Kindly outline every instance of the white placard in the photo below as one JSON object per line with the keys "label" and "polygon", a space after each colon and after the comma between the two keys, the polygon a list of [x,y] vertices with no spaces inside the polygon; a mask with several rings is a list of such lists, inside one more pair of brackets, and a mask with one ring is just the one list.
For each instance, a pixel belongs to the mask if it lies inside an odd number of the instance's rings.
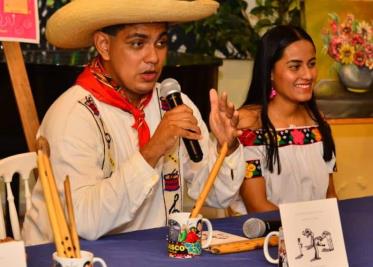
{"label": "white placard", "polygon": [[284,233],[287,257],[290,267],[348,267],[348,263],[338,207],[337,200],[335,198],[330,199],[302,202],[282,204],[279,205],[282,224]]}
{"label": "white placard", "polygon": [[0,243],[0,266],[13,267],[26,267],[26,258],[24,242],[22,241],[9,241],[11,242],[6,242]]}

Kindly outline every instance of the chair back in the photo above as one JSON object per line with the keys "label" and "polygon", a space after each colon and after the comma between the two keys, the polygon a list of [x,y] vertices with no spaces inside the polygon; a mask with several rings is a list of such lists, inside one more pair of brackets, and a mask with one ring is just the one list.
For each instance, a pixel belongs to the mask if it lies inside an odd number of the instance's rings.
{"label": "chair back", "polygon": [[[14,195],[12,191],[11,184],[14,174],[18,173],[23,184],[24,188],[24,194],[26,206],[26,212],[31,206],[31,195],[29,181],[29,177],[33,170],[37,168],[37,157],[35,152],[27,152],[8,157],[0,160],[0,181],[2,180],[5,184],[7,198],[7,202],[9,210],[9,214],[13,236],[15,240],[22,240],[18,215],[14,200]],[[3,208],[2,207],[2,202],[1,191],[0,193],[0,240],[6,237],[6,232]]]}

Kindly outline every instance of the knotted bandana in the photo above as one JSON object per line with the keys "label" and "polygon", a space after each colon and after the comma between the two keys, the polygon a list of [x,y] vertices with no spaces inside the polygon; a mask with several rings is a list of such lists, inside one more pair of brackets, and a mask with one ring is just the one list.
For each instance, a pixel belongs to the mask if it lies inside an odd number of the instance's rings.
{"label": "knotted bandana", "polygon": [[138,106],[137,107],[130,103],[125,93],[125,89],[117,84],[104,69],[98,56],[87,65],[83,71],[78,77],[76,83],[88,91],[97,99],[105,103],[119,108],[133,115],[134,119],[134,123],[132,127],[137,130],[140,148],[144,146],[150,139],[150,131],[145,119],[145,114],[143,110],[150,101],[152,96],[152,92],[142,98]]}

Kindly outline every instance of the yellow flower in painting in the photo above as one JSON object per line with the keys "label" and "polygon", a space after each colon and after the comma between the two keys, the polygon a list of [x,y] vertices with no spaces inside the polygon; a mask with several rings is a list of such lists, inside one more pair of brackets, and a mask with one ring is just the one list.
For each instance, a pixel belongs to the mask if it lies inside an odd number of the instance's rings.
{"label": "yellow flower in painting", "polygon": [[247,164],[246,171],[245,179],[246,178],[252,178],[253,176],[254,171],[256,170],[256,166],[254,164],[251,163]]}
{"label": "yellow flower in painting", "polygon": [[342,64],[352,64],[353,62],[354,57],[355,49],[354,47],[348,44],[342,44],[342,45],[340,49],[340,60]]}
{"label": "yellow flower in painting", "polygon": [[279,143],[281,140],[281,136],[277,134],[277,142]]}

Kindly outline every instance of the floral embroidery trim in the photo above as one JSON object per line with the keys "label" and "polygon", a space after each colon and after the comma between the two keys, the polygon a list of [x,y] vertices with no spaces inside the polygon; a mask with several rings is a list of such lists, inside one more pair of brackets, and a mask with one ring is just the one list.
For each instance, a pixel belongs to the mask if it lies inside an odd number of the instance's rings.
{"label": "floral embroidery trim", "polygon": [[[317,126],[315,127],[306,127],[302,128],[288,129],[276,130],[277,142],[279,147],[291,145],[304,145],[311,144],[322,141],[322,137],[320,132]],[[256,146],[265,145],[265,139],[268,138],[266,134],[265,135],[262,129],[255,130],[247,129],[242,132],[244,133],[239,137],[240,142],[245,146]]]}
{"label": "floral embroidery trim", "polygon": [[245,179],[249,179],[253,178],[262,177],[262,173],[261,169],[260,160],[250,160],[246,161],[246,168]]}

